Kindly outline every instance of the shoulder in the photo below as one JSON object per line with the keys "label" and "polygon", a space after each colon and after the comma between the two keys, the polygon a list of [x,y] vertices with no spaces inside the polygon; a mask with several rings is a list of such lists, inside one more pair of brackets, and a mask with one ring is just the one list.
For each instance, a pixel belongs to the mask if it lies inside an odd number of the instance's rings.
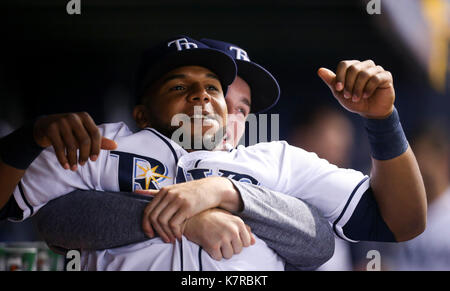
{"label": "shoulder", "polygon": [[281,140],[283,141],[262,142],[251,146],[245,147],[238,147],[237,150],[241,150],[249,152],[253,152],[258,153],[262,155],[276,157],[301,157],[307,159],[319,159],[317,155],[313,152],[309,152],[301,148],[290,145],[287,141]]}
{"label": "shoulder", "polygon": [[239,150],[254,151],[266,152],[273,151],[281,151],[289,147],[289,144],[285,141],[273,141],[271,142],[261,142],[247,147],[241,146],[240,145],[237,149]]}
{"label": "shoulder", "polygon": [[115,123],[105,123],[98,126],[99,129],[101,134],[105,137],[110,139],[114,139],[118,137],[125,136],[133,134],[133,133],[129,128],[124,122],[119,122]]}

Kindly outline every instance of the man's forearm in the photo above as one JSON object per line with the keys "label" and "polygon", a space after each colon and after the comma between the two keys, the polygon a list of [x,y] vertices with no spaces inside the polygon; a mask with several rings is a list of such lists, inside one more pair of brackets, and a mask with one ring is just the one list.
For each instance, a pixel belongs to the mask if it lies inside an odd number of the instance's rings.
{"label": "man's forearm", "polygon": [[77,190],[51,201],[39,210],[35,216],[35,222],[40,234],[49,246],[64,249],[78,249],[97,250],[113,248],[150,239],[142,232],[142,214],[150,198],[132,193],[121,193]]}
{"label": "man's forearm", "polygon": [[2,185],[0,188],[0,209],[4,207],[11,196],[16,186],[20,180],[23,176],[25,172],[24,170],[17,169],[8,165],[4,163],[0,160],[0,185]]}
{"label": "man's forearm", "polygon": [[274,191],[247,183],[241,183],[233,181],[234,184],[239,191],[243,202],[243,208],[241,212],[233,213],[239,216],[252,228],[252,232],[265,241],[267,245],[273,249],[289,264],[299,269],[315,267],[319,266],[331,258],[334,252],[334,236],[329,223],[326,219],[322,218],[317,209],[296,198]]}
{"label": "man's forearm", "polygon": [[394,234],[397,241],[403,241],[411,239],[421,233],[425,227],[424,222],[426,219],[426,195],[420,171],[414,155],[410,147],[406,152],[396,158],[384,161],[373,159],[373,166],[371,176],[371,186],[383,217],[386,223]]}
{"label": "man's forearm", "polygon": [[[142,214],[148,202],[141,195],[130,197],[131,194],[78,190],[51,201],[36,214],[37,225],[43,237],[49,245],[67,249],[107,249],[138,242],[148,239],[142,230],[141,225]],[[290,264],[298,268],[318,266],[330,258],[334,250],[334,239],[328,222],[320,216],[315,208],[309,206],[296,198],[270,191],[260,187],[232,181],[237,187],[244,202],[244,207],[242,212],[237,213],[246,223],[252,227],[252,231],[262,239]]]}

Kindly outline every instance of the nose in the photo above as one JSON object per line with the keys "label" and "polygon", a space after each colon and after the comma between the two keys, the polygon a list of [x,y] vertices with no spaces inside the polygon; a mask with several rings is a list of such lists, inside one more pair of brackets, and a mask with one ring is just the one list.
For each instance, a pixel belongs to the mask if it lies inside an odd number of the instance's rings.
{"label": "nose", "polygon": [[187,97],[189,102],[203,105],[210,102],[211,101],[211,97],[210,96],[202,85],[198,83],[197,83],[192,86],[188,96]]}

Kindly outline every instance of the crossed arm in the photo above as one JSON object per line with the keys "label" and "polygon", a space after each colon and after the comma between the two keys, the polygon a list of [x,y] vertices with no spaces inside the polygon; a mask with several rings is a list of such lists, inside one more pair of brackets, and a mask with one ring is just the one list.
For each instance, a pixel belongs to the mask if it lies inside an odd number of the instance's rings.
{"label": "crossed arm", "polygon": [[[232,181],[242,199],[242,209],[232,213],[240,217],[239,221],[230,213],[220,213],[218,209],[207,210],[189,219],[185,231],[187,238],[199,244],[215,258],[220,259],[214,246],[218,239],[226,240],[237,224],[244,222],[251,227],[253,233],[263,240],[285,260],[289,269],[309,269],[317,267],[327,261],[332,255],[334,251],[334,237],[329,224],[318,212],[315,208],[308,205],[299,199],[279,193],[254,185]],[[78,190],[54,200],[39,210],[36,216],[36,222],[41,235],[52,248],[63,249],[86,249],[91,250],[112,248],[147,240],[148,236],[143,232],[141,224],[142,214],[151,197],[130,193],[118,193]],[[215,227],[222,227],[216,231],[224,236],[216,238],[211,234],[215,233]],[[216,212],[221,217],[216,217],[212,212]],[[209,229],[201,233],[200,229]],[[223,221],[214,221],[219,218]]]}
{"label": "crossed arm", "polygon": [[[384,220],[397,241],[408,240],[418,235],[424,230],[426,222],[426,195],[421,175],[412,150],[408,146],[401,154],[385,159],[372,158],[371,188],[377,205]],[[342,61],[338,66],[336,73],[323,68],[319,70],[319,75],[329,87],[335,97],[343,107],[350,111],[358,114],[367,119],[386,119],[392,114],[395,95],[391,74],[371,61]],[[79,163],[84,164],[88,158],[95,161],[101,149],[110,149],[112,145],[104,144],[98,131],[93,130],[95,123],[85,114],[52,115],[40,120],[34,128],[34,141],[43,147],[54,145],[59,161],[64,168],[76,168],[77,162],[77,149],[80,149]],[[6,203],[25,171],[10,166],[0,161],[0,208]],[[160,215],[154,215],[161,200],[157,197],[158,203],[153,203],[155,208],[150,209],[149,215],[154,220]],[[73,128],[82,129],[83,133],[74,137],[71,130],[67,130],[67,124],[72,124]],[[380,142],[385,147],[390,144],[382,135],[374,142]],[[68,136],[73,141],[77,141],[78,147],[68,140]],[[153,228],[159,223],[152,223]],[[64,134],[62,138],[57,132]],[[166,228],[168,223],[163,223]]]}

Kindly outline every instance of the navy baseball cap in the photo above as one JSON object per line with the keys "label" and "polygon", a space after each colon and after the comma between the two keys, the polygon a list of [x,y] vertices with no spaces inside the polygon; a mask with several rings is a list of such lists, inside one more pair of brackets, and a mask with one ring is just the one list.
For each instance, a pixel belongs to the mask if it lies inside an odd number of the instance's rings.
{"label": "navy baseball cap", "polygon": [[178,36],[169,39],[154,46],[147,50],[143,53],[140,65],[137,74],[136,94],[139,99],[142,97],[146,89],[165,74],[179,67],[186,66],[202,66],[212,71],[218,76],[225,96],[228,86],[234,81],[237,71],[236,65],[232,57],[219,50],[211,48],[201,42],[187,36]]}
{"label": "navy baseball cap", "polygon": [[252,100],[251,103],[251,112],[259,113],[267,111],[271,108],[278,102],[280,95],[280,89],[277,80],[265,69],[261,66],[251,61],[250,60],[246,51],[239,47],[233,44],[217,40],[208,39],[204,39],[199,40],[202,42],[213,48],[218,49],[230,56],[235,60],[238,70],[237,74],[249,84],[251,91]]}

